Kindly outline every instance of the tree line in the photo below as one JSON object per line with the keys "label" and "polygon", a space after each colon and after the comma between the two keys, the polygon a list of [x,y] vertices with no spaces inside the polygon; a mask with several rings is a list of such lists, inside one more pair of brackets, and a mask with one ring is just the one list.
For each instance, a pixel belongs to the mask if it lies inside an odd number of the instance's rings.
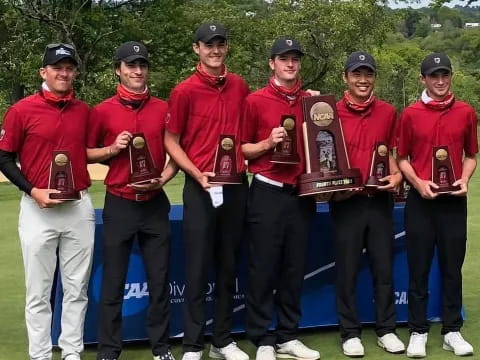
{"label": "tree line", "polygon": [[[480,8],[470,7],[447,8],[435,2],[432,7],[418,10],[408,9],[391,10],[387,1],[367,0],[343,1],[313,0],[44,0],[0,0],[0,115],[11,104],[36,90],[40,83],[38,73],[45,44],[55,42],[67,42],[75,45],[79,54],[79,74],[76,84],[76,95],[92,105],[112,95],[117,81],[113,72],[113,55],[116,47],[124,41],[135,40],[144,42],[151,54],[150,88],[153,94],[166,99],[171,89],[194,70],[196,58],[191,49],[194,29],[202,22],[214,20],[221,22],[230,29],[230,51],[227,63],[229,70],[241,74],[253,90],[265,85],[270,75],[267,59],[272,42],[277,36],[292,36],[301,42],[306,53],[302,65],[303,86],[340,96],[344,87],[341,76],[344,62],[349,53],[360,49],[372,52],[378,63],[377,95],[395,105],[398,110],[416,100],[421,90],[418,80],[420,62],[430,51],[445,51],[452,59],[455,73],[454,88],[457,97],[467,101],[480,111],[480,29],[463,29],[464,22],[480,22]],[[442,23],[442,27],[435,30],[430,26],[434,23]]]}

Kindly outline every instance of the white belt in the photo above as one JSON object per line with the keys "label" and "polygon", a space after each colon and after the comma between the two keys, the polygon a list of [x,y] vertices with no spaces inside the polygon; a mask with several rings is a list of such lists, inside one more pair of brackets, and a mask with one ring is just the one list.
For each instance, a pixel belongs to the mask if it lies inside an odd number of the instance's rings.
{"label": "white belt", "polygon": [[256,174],[254,175],[255,179],[256,179],[265,183],[267,183],[271,185],[283,188],[284,186],[285,185],[281,182],[276,181],[264,176],[260,174]]}

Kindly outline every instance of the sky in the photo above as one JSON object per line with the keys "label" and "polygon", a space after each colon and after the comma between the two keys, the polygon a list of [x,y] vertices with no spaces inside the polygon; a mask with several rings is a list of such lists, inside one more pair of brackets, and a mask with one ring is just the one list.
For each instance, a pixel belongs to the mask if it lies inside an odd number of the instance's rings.
{"label": "sky", "polygon": [[[429,6],[430,0],[411,1],[407,3],[401,1],[397,1],[397,3],[393,0],[389,0],[390,6],[392,8],[403,8],[407,7],[418,8]],[[448,6],[452,7],[456,5],[460,5],[464,6],[466,1],[454,0],[447,5]]]}

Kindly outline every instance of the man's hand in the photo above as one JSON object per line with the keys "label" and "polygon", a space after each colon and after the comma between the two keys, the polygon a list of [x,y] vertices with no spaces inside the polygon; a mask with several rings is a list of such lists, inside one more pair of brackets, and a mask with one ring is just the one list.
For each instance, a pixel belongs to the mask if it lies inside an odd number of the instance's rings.
{"label": "man's hand", "polygon": [[320,91],[316,90],[308,89],[305,91],[311,96],[319,96],[321,95]]}
{"label": "man's hand", "polygon": [[439,195],[436,193],[432,192],[432,188],[434,189],[438,189],[439,187],[434,182],[426,180],[418,179],[414,185],[415,188],[423,198],[428,199],[434,199]]}
{"label": "man's hand", "polygon": [[400,171],[399,171],[395,173],[387,176],[380,179],[381,182],[389,182],[385,185],[377,187],[379,188],[377,189],[383,191],[396,192],[399,188],[403,179],[403,177]]}
{"label": "man's hand", "polygon": [[460,186],[460,190],[455,191],[451,193],[451,195],[458,196],[466,196],[468,191],[468,180],[466,179],[460,179],[456,181],[451,185],[455,186],[459,185]]}
{"label": "man's hand", "polygon": [[123,149],[127,148],[128,145],[132,138],[132,134],[130,132],[126,131],[122,131],[116,138],[114,142],[110,145],[110,153],[113,157],[114,156],[118,155]]}
{"label": "man's hand", "polygon": [[61,191],[50,189],[39,189],[34,187],[31,191],[30,195],[36,202],[40,208],[51,208],[55,206],[64,202],[65,201],[54,199],[50,199],[49,196],[50,193],[58,193]]}
{"label": "man's hand", "polygon": [[211,177],[215,176],[215,173],[211,172],[203,172],[200,176],[196,178],[197,182],[201,185],[204,190],[206,191],[214,185],[209,183],[209,177]]}
{"label": "man's hand", "polygon": [[274,148],[278,143],[282,142],[287,135],[287,133],[284,127],[276,127],[278,128],[273,128],[267,140],[268,145],[270,149]]}
{"label": "man's hand", "polygon": [[161,178],[155,178],[150,180],[150,183],[142,184],[128,184],[127,186],[137,191],[144,192],[152,191],[160,189],[163,185],[164,184]]}

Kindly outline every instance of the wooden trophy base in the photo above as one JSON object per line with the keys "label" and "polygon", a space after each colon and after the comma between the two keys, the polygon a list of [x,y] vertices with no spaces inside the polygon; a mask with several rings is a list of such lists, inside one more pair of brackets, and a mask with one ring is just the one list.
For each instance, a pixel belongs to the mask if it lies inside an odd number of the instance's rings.
{"label": "wooden trophy base", "polygon": [[209,177],[208,183],[212,184],[220,184],[218,185],[227,184],[242,184],[243,182],[242,175],[240,174],[237,174],[233,175],[216,175],[212,177]]}
{"label": "wooden trophy base", "polygon": [[455,186],[449,185],[445,186],[441,186],[437,189],[431,188],[432,192],[440,195],[443,194],[449,194],[455,191],[457,191],[461,189],[460,185]]}
{"label": "wooden trophy base", "polygon": [[300,158],[298,154],[287,155],[279,153],[273,153],[270,162],[274,163],[285,164],[299,164],[300,162]]}
{"label": "wooden trophy base", "polygon": [[389,183],[385,181],[383,182],[379,181],[376,176],[370,176],[364,186],[367,187],[372,188],[376,188],[380,186],[384,186],[388,184]]}
{"label": "wooden trophy base", "polygon": [[152,179],[160,178],[161,177],[161,173],[155,168],[153,168],[148,174],[132,176],[130,176],[129,180],[129,184],[134,185],[141,185],[150,183]]}
{"label": "wooden trophy base", "polygon": [[58,200],[62,200],[67,201],[77,200],[81,199],[80,192],[78,191],[72,190],[74,191],[55,193],[50,193],[49,196],[50,199]]}
{"label": "wooden trophy base", "polygon": [[363,187],[361,179],[360,169],[352,168],[339,175],[327,176],[322,172],[315,172],[301,175],[299,179],[299,196],[303,196],[326,193],[327,192],[333,192],[351,189],[362,189]]}

